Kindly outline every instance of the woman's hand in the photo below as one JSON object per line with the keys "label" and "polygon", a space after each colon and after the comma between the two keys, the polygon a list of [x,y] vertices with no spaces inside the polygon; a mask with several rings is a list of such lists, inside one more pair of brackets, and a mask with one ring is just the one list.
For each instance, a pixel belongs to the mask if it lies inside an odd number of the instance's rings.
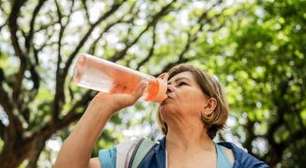
{"label": "woman's hand", "polygon": [[159,78],[167,82],[169,77],[169,74],[167,73],[163,73],[159,75],[158,78]]}
{"label": "woman's hand", "polygon": [[142,96],[147,84],[146,82],[141,82],[137,88],[135,92],[131,93],[121,93],[121,91],[117,89],[115,93],[106,93],[100,92],[95,96],[91,102],[91,106],[93,104],[99,106],[99,105],[103,105],[105,108],[105,104],[108,108],[111,108],[113,112],[115,112],[131,105],[132,105]]}
{"label": "woman's hand", "polygon": [[82,168],[91,166],[90,158],[90,154],[95,146],[96,142],[102,131],[106,123],[115,112],[123,108],[131,105],[135,103],[142,94],[146,86],[146,83],[141,83],[137,88],[135,92],[129,94],[119,93],[103,93],[101,92],[96,95],[90,103],[88,107],[82,117],[78,122],[74,130],[65,141],[60,151],[54,167],[59,168],[71,167],[76,168]]}

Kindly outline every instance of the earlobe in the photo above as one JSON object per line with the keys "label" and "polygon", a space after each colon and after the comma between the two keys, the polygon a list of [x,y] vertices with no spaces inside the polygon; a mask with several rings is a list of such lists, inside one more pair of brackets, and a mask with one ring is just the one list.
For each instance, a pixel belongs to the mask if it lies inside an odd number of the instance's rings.
{"label": "earlobe", "polygon": [[202,116],[210,117],[212,115],[213,111],[211,110],[206,109],[206,111],[205,109],[203,113],[202,111]]}

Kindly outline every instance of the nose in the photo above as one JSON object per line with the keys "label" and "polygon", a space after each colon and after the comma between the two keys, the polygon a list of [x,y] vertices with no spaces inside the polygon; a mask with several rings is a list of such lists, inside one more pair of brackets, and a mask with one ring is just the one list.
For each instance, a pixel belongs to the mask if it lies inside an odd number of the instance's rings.
{"label": "nose", "polygon": [[166,91],[167,94],[175,91],[175,87],[171,84],[168,84],[167,87],[167,93]]}

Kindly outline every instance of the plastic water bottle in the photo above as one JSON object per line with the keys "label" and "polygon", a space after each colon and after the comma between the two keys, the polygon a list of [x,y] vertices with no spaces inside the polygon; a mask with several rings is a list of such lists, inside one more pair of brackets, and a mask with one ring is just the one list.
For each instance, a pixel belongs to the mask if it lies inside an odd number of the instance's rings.
{"label": "plastic water bottle", "polygon": [[74,68],[73,81],[77,83],[80,86],[91,89],[108,93],[125,93],[130,94],[136,91],[139,84],[143,81],[147,82],[147,86],[142,97],[145,101],[161,102],[167,97],[166,93],[167,87],[167,82],[162,80],[163,79],[156,78],[150,75],[144,74],[134,70],[112,62],[86,54],[79,54]]}

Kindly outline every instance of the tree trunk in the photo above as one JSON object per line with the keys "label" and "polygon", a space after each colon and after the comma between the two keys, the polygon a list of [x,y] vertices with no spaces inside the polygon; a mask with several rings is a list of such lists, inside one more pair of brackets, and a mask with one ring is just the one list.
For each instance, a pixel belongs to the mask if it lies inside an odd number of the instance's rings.
{"label": "tree trunk", "polygon": [[277,164],[281,162],[283,153],[284,151],[283,147],[282,147],[278,145],[274,145],[276,146],[272,146],[270,149],[270,151],[267,156],[270,158],[266,160],[269,160],[267,161],[270,166],[274,168],[275,168]]}
{"label": "tree trunk", "polygon": [[1,168],[16,168],[23,162],[24,158],[24,157],[21,151],[23,149],[18,149],[10,150],[4,149],[1,154],[0,157]]}
{"label": "tree trunk", "polygon": [[14,149],[9,149],[5,147],[11,145],[5,145],[3,150],[0,155],[0,158],[1,168],[18,168],[23,161],[27,159],[29,160],[29,165],[28,163],[27,168],[33,168],[37,166],[36,164],[38,160],[39,156],[41,152],[44,147],[45,141],[47,139],[40,137],[35,137],[35,140],[34,138],[21,141],[16,141],[16,143],[12,145]]}

